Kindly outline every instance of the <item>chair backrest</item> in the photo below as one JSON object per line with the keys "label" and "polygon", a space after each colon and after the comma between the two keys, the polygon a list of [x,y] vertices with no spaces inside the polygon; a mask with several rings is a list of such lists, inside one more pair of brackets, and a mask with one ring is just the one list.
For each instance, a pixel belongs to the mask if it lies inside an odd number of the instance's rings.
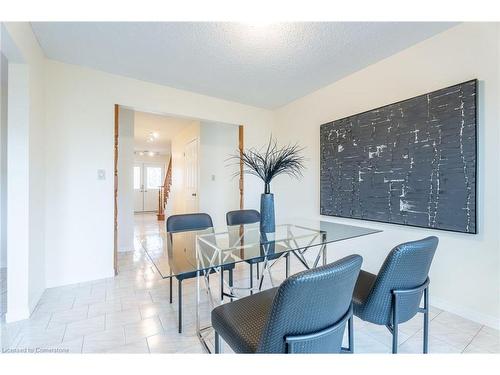
{"label": "chair backrest", "polygon": [[[386,325],[391,323],[393,290],[411,289],[419,287],[426,281],[433,258],[438,244],[438,237],[431,236],[420,240],[404,243],[394,247],[385,260],[372,287],[371,291],[367,297],[363,307],[363,313],[364,319],[377,324],[382,324]],[[398,310],[399,324],[412,318],[417,312],[422,296],[422,292],[402,297],[398,304]]]}
{"label": "chair backrest", "polygon": [[[278,289],[259,343],[257,351],[263,353],[285,353],[287,349],[284,338],[287,336],[308,334],[317,332],[333,325],[341,320],[350,309],[354,287],[362,264],[362,257],[358,255],[351,255],[336,262],[296,274],[285,280]],[[337,353],[341,351],[342,340],[345,324],[335,333],[323,338],[301,344],[294,348],[294,352],[301,353]]]}
{"label": "chair backrest", "polygon": [[238,225],[251,224],[255,223],[260,222],[260,214],[258,211],[251,209],[241,210],[229,211],[226,215],[226,219],[227,225]]}
{"label": "chair backrest", "polygon": [[167,229],[167,232],[178,232],[200,230],[208,228],[213,227],[212,219],[208,214],[204,213],[193,213],[187,214],[172,215],[168,217],[166,225]]}

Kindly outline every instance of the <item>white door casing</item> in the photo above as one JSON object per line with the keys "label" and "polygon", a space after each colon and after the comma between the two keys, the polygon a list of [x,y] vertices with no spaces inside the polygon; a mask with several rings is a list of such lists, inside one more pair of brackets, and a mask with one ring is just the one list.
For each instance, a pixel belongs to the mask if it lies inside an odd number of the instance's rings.
{"label": "white door casing", "polygon": [[143,163],[135,163],[134,166],[134,184],[133,182],[134,188],[134,212],[142,212],[144,209],[144,201],[143,188],[144,190],[143,181]]}
{"label": "white door casing", "polygon": [[161,163],[134,163],[134,212],[150,212],[158,210],[158,201],[159,187],[163,184],[164,174],[164,165]]}
{"label": "white door casing", "polygon": [[195,139],[187,143],[186,143],[184,151],[185,165],[184,192],[185,196],[185,212],[190,213],[197,212],[199,199],[198,194],[198,147],[199,141],[197,137]]}

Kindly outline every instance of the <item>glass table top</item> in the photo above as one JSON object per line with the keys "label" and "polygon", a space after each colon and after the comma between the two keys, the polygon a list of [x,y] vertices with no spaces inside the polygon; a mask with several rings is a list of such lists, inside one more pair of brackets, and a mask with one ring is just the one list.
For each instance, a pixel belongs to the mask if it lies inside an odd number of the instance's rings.
{"label": "glass table top", "polygon": [[262,233],[258,223],[244,225],[228,226],[226,231],[215,232],[213,228],[187,232],[147,233],[141,236],[140,241],[145,251],[162,277],[193,277],[200,271],[215,267],[230,266],[240,262],[260,261],[266,259],[275,259],[291,251],[304,251],[309,248],[321,246],[331,243],[381,232],[375,229],[322,221],[296,220],[283,224],[277,225],[274,233]]}

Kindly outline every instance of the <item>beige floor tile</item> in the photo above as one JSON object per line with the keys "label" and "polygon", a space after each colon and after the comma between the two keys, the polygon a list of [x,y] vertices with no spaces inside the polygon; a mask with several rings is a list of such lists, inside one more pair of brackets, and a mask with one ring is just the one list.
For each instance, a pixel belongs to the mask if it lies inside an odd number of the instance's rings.
{"label": "beige floor tile", "polygon": [[[479,331],[481,326],[477,324],[477,329],[472,330],[466,328],[462,328],[459,326],[445,322],[443,323],[437,320],[437,318],[430,322],[429,331],[431,336],[435,337],[442,341],[446,342],[450,345],[457,348],[463,350],[472,340]],[[476,323],[473,323],[473,325],[469,325],[476,327]]]}
{"label": "beige floor tile", "polygon": [[109,313],[118,312],[122,310],[122,306],[120,301],[114,301],[112,302],[102,302],[89,305],[88,316],[90,318],[96,316],[103,315],[107,313]]}
{"label": "beige floor tile", "polygon": [[152,317],[140,321],[135,323],[128,324],[124,326],[125,332],[126,343],[134,342],[141,338],[145,338],[163,332],[163,328],[161,323],[158,317]]}
{"label": "beige floor tile", "polygon": [[500,334],[495,330],[487,327],[483,327],[480,331],[472,340],[469,345],[465,348],[465,352],[472,353],[500,353]]}
{"label": "beige floor tile", "polygon": [[93,333],[101,332],[105,330],[105,315],[99,316],[70,323],[68,323],[66,329],[63,341],[71,341]]}
{"label": "beige floor tile", "polygon": [[62,343],[63,336],[66,328],[65,325],[63,325],[53,329],[35,328],[27,328],[20,332],[20,338],[16,346],[18,348],[35,348],[39,347],[42,348],[57,345]]}
{"label": "beige floor tile", "polygon": [[106,316],[106,329],[108,330],[113,328],[122,327],[125,325],[141,321],[141,317],[140,312],[138,308],[134,308],[130,309],[117,312],[107,313]]}
{"label": "beige floor tile", "polygon": [[[461,353],[464,348],[457,346],[450,344],[450,343],[430,335],[429,338],[429,353],[439,354],[452,353]],[[401,345],[400,345],[398,349],[399,353],[418,354],[422,353],[423,349],[423,332],[421,331],[413,336]]]}
{"label": "beige floor tile", "polygon": [[193,335],[188,336],[184,335],[172,335],[156,334],[158,335],[151,336],[147,338],[148,345],[151,353],[202,353],[203,351],[200,343],[197,337]]}
{"label": "beige floor tile", "polygon": [[88,316],[88,304],[83,306],[79,306],[72,309],[53,313],[52,317],[48,325],[49,329],[57,326],[86,319]]}
{"label": "beige floor tile", "polygon": [[119,327],[114,329],[92,334],[83,337],[83,353],[98,353],[103,352],[114,347],[118,347],[125,344],[125,337],[123,328]]}
{"label": "beige floor tile", "polygon": [[149,348],[147,342],[148,341],[144,338],[135,342],[123,345],[109,349],[105,352],[110,353],[119,353],[140,354],[149,353]]}
{"label": "beige floor tile", "polygon": [[139,308],[141,315],[142,319],[146,319],[150,317],[157,316],[161,313],[167,313],[172,310],[172,306],[167,302],[163,302],[159,303],[151,303],[140,305]]}

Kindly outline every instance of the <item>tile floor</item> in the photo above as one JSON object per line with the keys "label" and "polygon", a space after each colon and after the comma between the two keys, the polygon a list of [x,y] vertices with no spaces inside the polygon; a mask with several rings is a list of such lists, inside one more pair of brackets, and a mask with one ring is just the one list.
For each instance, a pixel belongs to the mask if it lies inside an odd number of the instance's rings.
{"label": "tile floor", "polygon": [[[119,254],[119,275],[112,278],[55,288],[46,290],[30,319],[10,324],[1,323],[1,345],[3,353],[12,348],[22,352],[30,352],[38,348],[73,353],[201,353],[202,349],[194,332],[195,280],[184,281],[184,330],[182,334],[177,333],[177,298],[174,287],[174,304],[168,304],[168,280],[161,279],[141,247],[137,242],[135,251]],[[431,353],[500,353],[500,332],[493,329],[432,307],[431,315],[429,348]],[[355,319],[355,345],[357,353],[390,353],[391,337],[386,328],[363,322]],[[422,319],[420,315],[400,327],[400,353],[420,353],[422,344]],[[163,230],[152,215],[136,215],[136,233]],[[235,282],[246,286],[248,270],[246,263],[236,267]],[[206,304],[202,311],[208,318],[209,308]],[[273,276],[285,274],[278,269],[273,272]],[[229,347],[224,345],[225,352],[230,352]]]}
{"label": "tile floor", "polygon": [[7,300],[7,268],[0,268],[0,321],[3,321],[6,312]]}

